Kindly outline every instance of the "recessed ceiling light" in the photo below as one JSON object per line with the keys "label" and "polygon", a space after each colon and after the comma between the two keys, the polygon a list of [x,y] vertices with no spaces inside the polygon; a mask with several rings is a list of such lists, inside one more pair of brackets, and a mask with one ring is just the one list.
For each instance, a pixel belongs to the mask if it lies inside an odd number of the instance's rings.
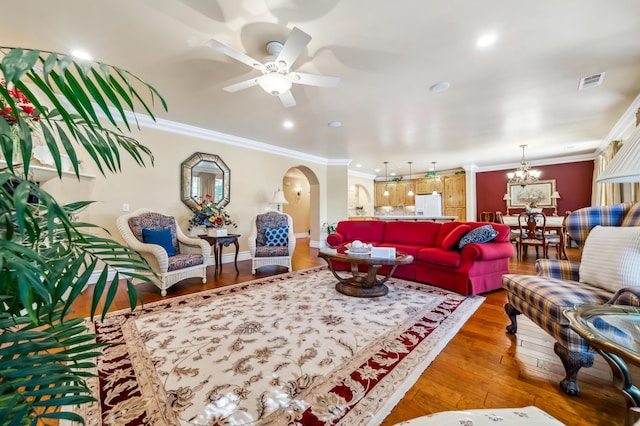
{"label": "recessed ceiling light", "polygon": [[479,39],[478,40],[476,44],[479,47],[486,47],[492,44],[497,40],[497,36],[494,34],[488,34],[483,36]]}
{"label": "recessed ceiling light", "polygon": [[393,172],[389,174],[392,176],[396,176],[396,174],[397,173]]}
{"label": "recessed ceiling light", "polygon": [[446,82],[440,82],[431,86],[430,89],[433,92],[438,93],[446,91],[450,86],[450,83]]}
{"label": "recessed ceiling light", "polygon": [[356,164],[355,167],[360,168],[362,167],[362,164]]}
{"label": "recessed ceiling light", "polygon": [[90,61],[94,59],[86,52],[81,50],[73,49],[75,50],[71,50],[71,54],[78,59],[83,60],[85,60]]}
{"label": "recessed ceiling light", "polygon": [[342,122],[338,121],[332,121],[328,123],[328,126],[331,127],[335,128],[340,127],[342,126]]}
{"label": "recessed ceiling light", "polygon": [[374,169],[374,170],[376,173],[382,171],[378,168]]}
{"label": "recessed ceiling light", "polygon": [[293,128],[294,124],[292,121],[288,120],[287,120],[283,122],[283,127],[288,128]]}

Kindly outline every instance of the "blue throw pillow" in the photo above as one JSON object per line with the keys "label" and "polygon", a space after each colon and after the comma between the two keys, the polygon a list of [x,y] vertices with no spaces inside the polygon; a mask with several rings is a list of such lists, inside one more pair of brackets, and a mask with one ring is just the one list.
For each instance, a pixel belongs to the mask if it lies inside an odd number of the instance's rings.
{"label": "blue throw pillow", "polygon": [[499,233],[490,225],[484,225],[473,230],[468,233],[460,240],[458,244],[458,248],[461,249],[466,245],[470,243],[484,243],[490,241],[496,237]]}
{"label": "blue throw pillow", "polygon": [[162,246],[165,250],[169,256],[175,256],[176,254],[175,248],[173,244],[171,229],[167,228],[162,229],[158,230],[147,228],[142,228],[142,235],[143,243],[156,244]]}
{"label": "blue throw pillow", "polygon": [[266,246],[274,247],[279,246],[288,246],[288,239],[289,227],[287,226],[276,228],[270,228],[266,227],[264,232],[267,239]]}

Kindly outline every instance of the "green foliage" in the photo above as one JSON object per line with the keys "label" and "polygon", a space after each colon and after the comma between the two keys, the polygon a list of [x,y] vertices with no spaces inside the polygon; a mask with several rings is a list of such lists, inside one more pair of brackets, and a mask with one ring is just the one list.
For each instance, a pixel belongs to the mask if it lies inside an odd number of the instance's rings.
{"label": "green foliage", "polygon": [[[131,310],[135,308],[139,296],[130,278],[146,279],[144,274],[152,272],[145,260],[136,252],[109,238],[101,237],[95,225],[73,221],[74,214],[91,202],[77,202],[60,206],[49,193],[23,178],[29,173],[33,132],[39,132],[52,154],[58,174],[62,176],[61,152],[66,152],[79,178],[78,147],[87,152],[102,174],[121,171],[121,153],[126,153],[140,165],[153,164],[153,157],[149,149],[123,133],[121,127],[130,132],[130,121],[135,118],[124,110],[133,112],[136,105],[155,118],[139,91],[147,90],[152,102],[157,98],[166,111],[166,105],[154,88],[135,76],[121,69],[98,63],[76,62],[68,56],[25,49],[0,47],[0,71],[6,83],[0,86],[0,103],[5,113],[0,119],[0,149],[7,163],[6,169],[0,171],[0,309],[0,424],[35,424],[46,419],[83,420],[73,413],[60,411],[63,406],[85,403],[93,399],[84,379],[92,374],[101,345],[96,343],[83,320],[69,319],[70,307],[93,275],[98,275],[91,307],[91,316],[100,312],[103,318],[112,303],[121,279],[126,279]],[[21,111],[11,90],[20,91],[36,109],[28,115]],[[14,146],[20,151],[23,163],[14,165]],[[124,277],[117,270],[137,270]],[[34,195],[38,202],[28,202]]]}

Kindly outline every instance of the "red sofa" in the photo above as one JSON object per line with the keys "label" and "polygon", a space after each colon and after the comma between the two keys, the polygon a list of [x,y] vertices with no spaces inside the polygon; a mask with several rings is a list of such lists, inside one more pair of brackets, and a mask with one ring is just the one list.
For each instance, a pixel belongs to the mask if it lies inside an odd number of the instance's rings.
{"label": "red sofa", "polygon": [[[467,228],[457,228],[461,225],[468,225],[469,231],[489,223],[485,222],[451,222],[441,223],[421,221],[396,221],[366,220],[362,221],[342,221],[337,224],[336,231],[327,237],[327,245],[341,250],[355,239],[379,247],[394,247],[399,251],[412,255],[415,259],[411,264],[399,265],[393,276],[430,284],[466,295],[473,295],[502,288],[502,275],[509,273],[508,266],[509,258],[515,253],[509,238],[510,228],[506,225],[494,223],[489,224],[499,233],[494,239],[485,243],[469,243],[460,250],[456,247],[451,247],[452,231],[461,236],[461,231]],[[333,261],[336,270],[351,270],[348,263]],[[386,272],[383,266],[379,273]]]}

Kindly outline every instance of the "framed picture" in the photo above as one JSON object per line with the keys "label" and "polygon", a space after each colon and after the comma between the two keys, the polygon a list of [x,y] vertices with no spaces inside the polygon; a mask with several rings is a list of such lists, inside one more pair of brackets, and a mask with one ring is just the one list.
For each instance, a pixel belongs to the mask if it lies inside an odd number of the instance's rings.
{"label": "framed picture", "polygon": [[551,208],[555,206],[555,199],[550,198],[556,189],[556,183],[555,178],[551,180],[541,180],[523,187],[517,184],[507,183],[507,192],[510,197],[509,204],[509,208],[524,208],[528,205],[543,208],[547,207]]}

